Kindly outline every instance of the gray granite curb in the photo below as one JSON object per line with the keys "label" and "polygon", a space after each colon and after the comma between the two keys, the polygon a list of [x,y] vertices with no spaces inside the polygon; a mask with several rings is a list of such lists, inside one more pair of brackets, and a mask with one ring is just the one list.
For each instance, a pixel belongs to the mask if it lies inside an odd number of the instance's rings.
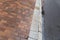
{"label": "gray granite curb", "polygon": [[41,0],[36,0],[35,10],[34,11],[33,18],[30,31],[28,40],[42,40],[42,29],[41,28],[42,24],[42,20],[41,9]]}

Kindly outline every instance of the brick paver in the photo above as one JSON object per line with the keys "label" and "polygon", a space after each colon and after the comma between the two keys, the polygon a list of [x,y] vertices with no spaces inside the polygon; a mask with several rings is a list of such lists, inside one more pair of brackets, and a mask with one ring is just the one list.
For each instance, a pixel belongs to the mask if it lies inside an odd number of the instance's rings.
{"label": "brick paver", "polygon": [[0,40],[27,40],[29,33],[31,22],[33,14],[34,4],[35,6],[35,0],[0,0]]}

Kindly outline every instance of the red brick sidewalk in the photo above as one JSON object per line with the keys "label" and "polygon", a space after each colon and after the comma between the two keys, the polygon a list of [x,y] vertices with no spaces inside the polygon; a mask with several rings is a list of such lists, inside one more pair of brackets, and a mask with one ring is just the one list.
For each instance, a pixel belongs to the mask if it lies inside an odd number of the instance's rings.
{"label": "red brick sidewalk", "polygon": [[0,40],[27,40],[28,38],[30,28],[32,20],[33,12],[34,7],[35,3],[35,0],[0,0]]}

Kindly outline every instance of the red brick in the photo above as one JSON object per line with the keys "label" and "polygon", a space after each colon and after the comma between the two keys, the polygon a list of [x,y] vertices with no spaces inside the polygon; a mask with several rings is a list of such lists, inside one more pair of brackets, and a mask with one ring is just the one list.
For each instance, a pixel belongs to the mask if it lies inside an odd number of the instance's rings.
{"label": "red brick", "polygon": [[30,28],[32,20],[32,17],[34,9],[35,5],[34,7],[35,3],[35,0],[0,0],[0,40],[27,40],[29,35]]}

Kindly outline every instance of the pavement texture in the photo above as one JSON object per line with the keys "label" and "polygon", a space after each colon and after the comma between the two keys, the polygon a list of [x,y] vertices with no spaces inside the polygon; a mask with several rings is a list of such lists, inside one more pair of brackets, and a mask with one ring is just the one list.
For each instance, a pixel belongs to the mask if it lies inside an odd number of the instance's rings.
{"label": "pavement texture", "polygon": [[36,0],[35,8],[34,11],[33,18],[30,31],[28,40],[42,40],[42,16],[41,11],[42,13],[41,6],[41,0]]}
{"label": "pavement texture", "polygon": [[[28,40],[28,36],[30,31],[31,22],[32,22],[33,13],[35,5],[35,0],[0,0],[0,40]],[[38,25],[38,24],[37,23],[37,25]]]}

